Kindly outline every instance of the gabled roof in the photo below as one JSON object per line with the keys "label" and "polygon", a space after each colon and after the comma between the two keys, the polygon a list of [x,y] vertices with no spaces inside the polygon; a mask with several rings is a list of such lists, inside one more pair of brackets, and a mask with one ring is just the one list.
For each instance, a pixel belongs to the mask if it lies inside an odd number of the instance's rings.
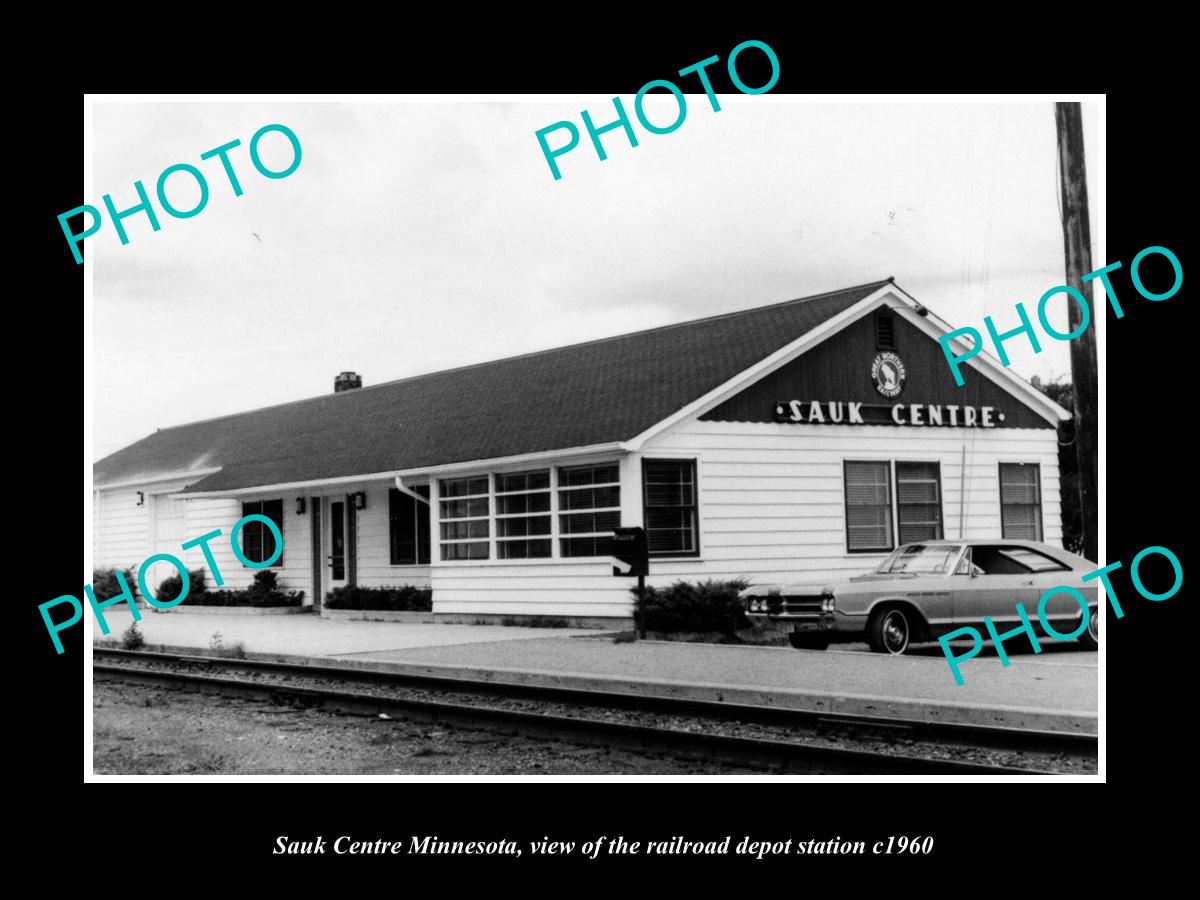
{"label": "gabled roof", "polygon": [[880,281],[834,292],[610,338],[385,383],[160,430],[94,464],[95,487],[175,473],[221,470],[190,485],[189,491],[213,491],[328,479],[618,442],[631,439],[830,318],[840,314],[889,282]]}

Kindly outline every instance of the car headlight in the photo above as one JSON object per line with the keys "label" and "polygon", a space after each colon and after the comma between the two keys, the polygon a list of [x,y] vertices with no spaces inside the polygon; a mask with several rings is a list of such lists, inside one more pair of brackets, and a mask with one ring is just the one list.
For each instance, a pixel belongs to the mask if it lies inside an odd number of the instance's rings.
{"label": "car headlight", "polygon": [[822,612],[833,612],[835,609],[835,602],[832,594],[827,594],[822,596],[821,607]]}

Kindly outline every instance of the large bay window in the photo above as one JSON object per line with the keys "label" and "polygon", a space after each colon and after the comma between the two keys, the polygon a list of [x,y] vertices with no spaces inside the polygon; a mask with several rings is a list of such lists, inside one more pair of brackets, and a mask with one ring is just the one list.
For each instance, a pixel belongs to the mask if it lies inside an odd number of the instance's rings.
{"label": "large bay window", "polygon": [[591,557],[611,555],[612,531],[621,524],[619,465],[614,462],[597,465],[565,467],[558,469],[558,493],[560,552],[561,557]]}
{"label": "large bay window", "polygon": [[497,559],[550,558],[552,548],[550,503],[551,499],[549,470],[495,474],[496,526]]}
{"label": "large bay window", "polygon": [[485,476],[467,478],[445,479],[439,482],[440,539],[442,560],[464,560],[487,559],[489,555],[490,516],[489,479]]}

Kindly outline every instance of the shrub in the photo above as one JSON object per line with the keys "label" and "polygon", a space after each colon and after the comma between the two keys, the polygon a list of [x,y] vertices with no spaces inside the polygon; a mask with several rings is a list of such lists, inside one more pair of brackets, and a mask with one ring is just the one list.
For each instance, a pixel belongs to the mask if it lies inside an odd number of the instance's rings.
{"label": "shrub", "polygon": [[262,595],[279,592],[277,572],[267,569],[256,571],[251,587],[247,590],[251,593]]}
{"label": "shrub", "polygon": [[304,591],[283,592],[279,590],[265,591],[257,591],[252,587],[244,590],[211,590],[189,598],[186,602],[199,606],[238,607],[253,607],[258,608],[287,607],[303,605]]}
{"label": "shrub", "polygon": [[[116,576],[117,570],[112,568],[94,570],[91,585],[95,596],[98,601],[114,597],[121,593],[121,585]],[[132,569],[120,569],[132,595],[136,598],[138,590],[136,576]]]}
{"label": "shrub", "polygon": [[145,645],[144,637],[140,631],[136,622],[134,622],[123,632],[121,641],[123,649],[130,650],[137,650],[142,649]]}
{"label": "shrub", "polygon": [[432,610],[432,591],[428,588],[420,588],[409,584],[397,587],[369,588],[354,586],[338,587],[326,594],[325,607],[332,609],[386,611],[421,611],[428,612]]}
{"label": "shrub", "polygon": [[[182,578],[178,573],[163,580],[159,585],[154,598],[161,603],[171,602],[180,596],[182,589]],[[188,593],[183,602],[194,601],[196,597],[203,593],[206,588],[206,576],[203,569],[188,570],[189,582]]]}
{"label": "shrub", "polygon": [[[666,588],[646,588],[643,609],[646,630],[662,632],[701,631],[717,631],[731,636],[737,628],[750,625],[740,593],[750,583],[743,579],[720,581],[710,579],[699,583],[678,581]],[[637,590],[633,587],[632,592],[636,598]]]}
{"label": "shrub", "polygon": [[570,624],[567,618],[548,616],[506,616],[501,619],[501,624],[505,626],[512,626],[542,628],[569,628]]}

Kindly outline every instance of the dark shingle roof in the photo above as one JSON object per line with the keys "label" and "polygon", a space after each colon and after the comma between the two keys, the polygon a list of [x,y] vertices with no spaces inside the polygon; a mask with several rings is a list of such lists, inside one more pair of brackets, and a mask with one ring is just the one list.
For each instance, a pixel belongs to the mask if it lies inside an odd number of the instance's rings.
{"label": "dark shingle roof", "polygon": [[94,476],[97,487],[167,473],[223,467],[192,485],[190,491],[207,491],[307,481],[622,441],[632,438],[888,283],[881,281],[826,294],[547,351],[420,376],[170,428],[163,429],[95,463]]}

